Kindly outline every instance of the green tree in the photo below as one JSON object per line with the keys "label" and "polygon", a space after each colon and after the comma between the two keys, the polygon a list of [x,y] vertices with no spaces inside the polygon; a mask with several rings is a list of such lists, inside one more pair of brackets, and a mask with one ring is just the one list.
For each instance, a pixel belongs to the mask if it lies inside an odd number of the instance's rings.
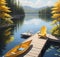
{"label": "green tree", "polygon": [[3,21],[10,24],[10,23],[14,23],[13,22],[11,19],[12,17],[9,13],[11,12],[9,6],[8,8],[6,0],[0,0],[0,20],[4,20]]}
{"label": "green tree", "polygon": [[55,35],[60,36],[60,0],[58,0],[54,5],[54,7],[52,9],[52,18],[55,20],[51,23],[55,25],[55,26],[52,30],[52,34]]}

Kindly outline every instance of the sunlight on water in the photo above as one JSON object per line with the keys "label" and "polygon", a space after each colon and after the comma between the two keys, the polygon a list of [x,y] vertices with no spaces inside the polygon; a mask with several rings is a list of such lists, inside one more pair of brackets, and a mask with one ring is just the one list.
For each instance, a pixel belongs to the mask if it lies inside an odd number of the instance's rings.
{"label": "sunlight on water", "polygon": [[43,57],[60,57],[60,46],[57,46],[51,45],[46,51]]}
{"label": "sunlight on water", "polygon": [[33,19],[32,20],[28,20],[28,22],[26,21],[23,23],[26,25],[31,25],[29,24],[33,25],[31,24],[36,25],[38,26],[40,24],[41,20]]}

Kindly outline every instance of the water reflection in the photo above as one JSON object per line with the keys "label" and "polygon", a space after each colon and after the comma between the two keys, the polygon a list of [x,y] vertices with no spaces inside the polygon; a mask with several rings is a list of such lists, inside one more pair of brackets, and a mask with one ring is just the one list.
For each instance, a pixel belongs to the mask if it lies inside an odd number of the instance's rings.
{"label": "water reflection", "polygon": [[[16,29],[17,31],[19,27],[20,29],[24,22],[24,15],[19,15],[14,19],[13,20],[13,21],[15,25],[14,31]],[[20,18],[17,17],[20,16]]]}
{"label": "water reflection", "polygon": [[6,44],[11,43],[9,42],[13,41],[14,37],[12,36],[11,35],[11,29],[13,28],[8,28],[6,29],[0,29],[0,55],[3,55],[3,51],[7,48],[5,48],[6,46]]}
{"label": "water reflection", "polygon": [[30,14],[25,14],[25,19],[27,20],[35,18],[38,18],[39,16],[39,14],[32,14],[28,13]]}
{"label": "water reflection", "polygon": [[60,42],[55,41],[57,42],[52,41],[48,41],[50,42],[46,43],[45,52],[42,53],[44,53],[42,57],[49,57],[47,56],[52,57],[60,57]]}
{"label": "water reflection", "polygon": [[50,15],[46,14],[47,15],[43,14],[40,14],[39,17],[40,18],[44,21],[49,22],[51,22],[53,19],[51,17],[47,17]]}

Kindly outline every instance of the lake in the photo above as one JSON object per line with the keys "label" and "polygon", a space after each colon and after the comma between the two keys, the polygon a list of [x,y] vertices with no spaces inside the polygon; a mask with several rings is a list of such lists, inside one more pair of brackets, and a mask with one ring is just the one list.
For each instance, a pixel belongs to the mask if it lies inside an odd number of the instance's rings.
{"label": "lake", "polygon": [[[40,19],[38,14],[25,14],[25,17],[23,18],[19,18],[18,20],[18,18],[14,21],[15,25],[15,27],[10,27],[5,29],[1,29],[0,32],[0,57],[2,57],[5,53],[18,44],[24,41],[25,40],[27,39],[21,38],[21,33],[27,32],[30,31],[34,34],[38,32],[43,25],[45,25],[47,28],[47,33],[50,33],[50,31],[53,26],[49,25],[51,24],[51,22],[50,18],[45,18],[47,17],[41,18]],[[19,16],[21,16],[20,14]]]}

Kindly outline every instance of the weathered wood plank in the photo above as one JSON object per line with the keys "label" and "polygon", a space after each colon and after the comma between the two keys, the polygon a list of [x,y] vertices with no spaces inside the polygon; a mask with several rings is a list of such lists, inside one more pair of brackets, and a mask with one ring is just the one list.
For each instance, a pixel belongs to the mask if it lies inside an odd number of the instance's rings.
{"label": "weathered wood plank", "polygon": [[32,57],[30,55],[26,55],[23,57]]}
{"label": "weathered wood plank", "polygon": [[27,41],[32,39],[32,43],[31,43],[33,46],[31,49],[24,57],[38,57],[38,56],[40,53],[47,40],[48,39],[42,39],[38,37],[38,34],[35,34],[35,35],[26,40]]}

